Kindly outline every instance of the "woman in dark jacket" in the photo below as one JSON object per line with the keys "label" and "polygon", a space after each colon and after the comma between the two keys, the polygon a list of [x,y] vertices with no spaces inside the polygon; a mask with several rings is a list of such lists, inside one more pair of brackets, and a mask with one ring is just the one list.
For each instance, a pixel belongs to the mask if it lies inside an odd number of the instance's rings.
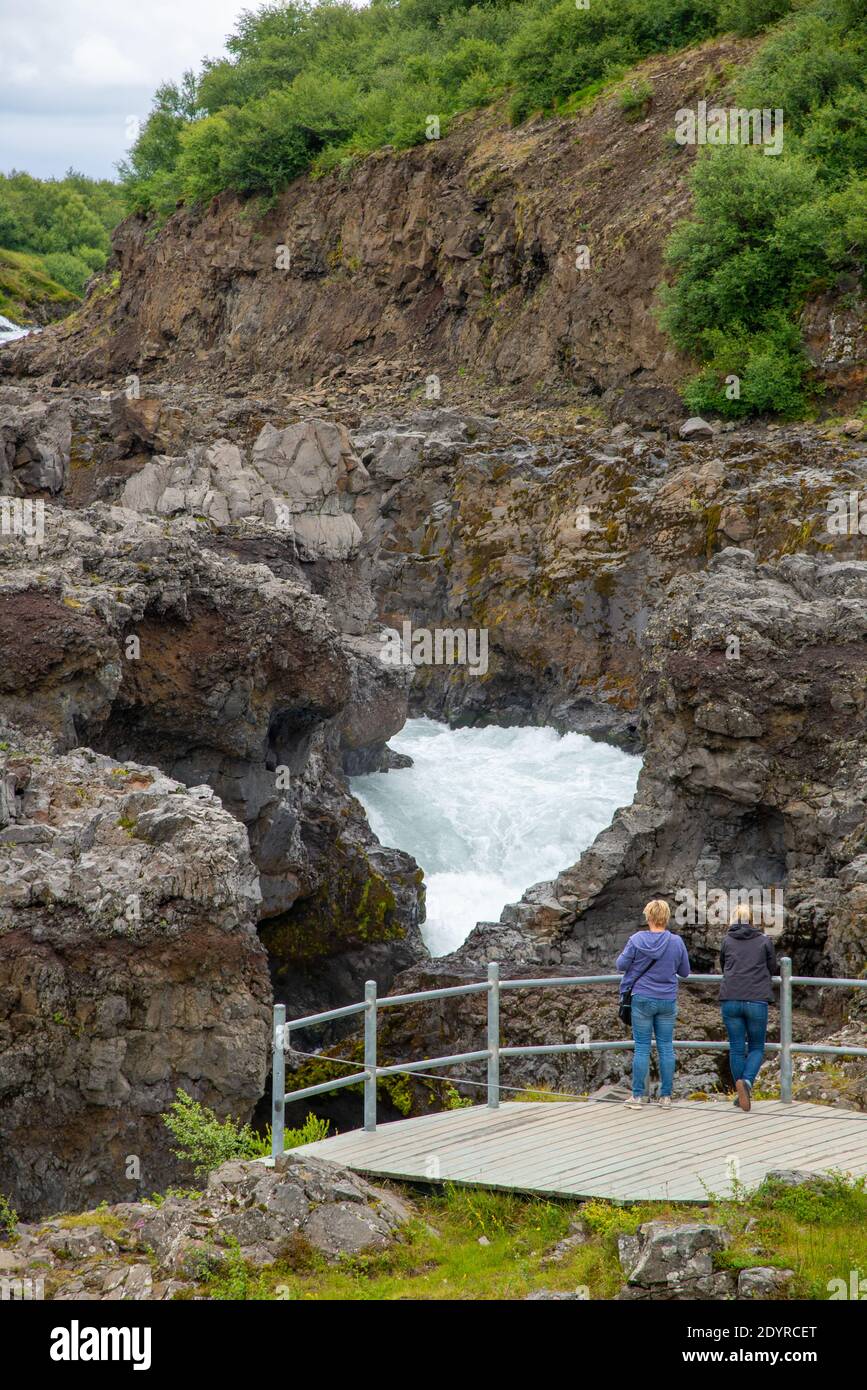
{"label": "woman in dark jacket", "polygon": [[755,917],[750,907],[741,905],[734,912],[729,930],[720,947],[723,980],[720,990],[721,1010],[729,1041],[729,1063],[736,1090],[735,1104],[747,1112],[751,1107],[751,1089],[764,1059],[769,1003],[774,1001],[772,979],[777,969],[775,949],[769,938],[754,924]]}

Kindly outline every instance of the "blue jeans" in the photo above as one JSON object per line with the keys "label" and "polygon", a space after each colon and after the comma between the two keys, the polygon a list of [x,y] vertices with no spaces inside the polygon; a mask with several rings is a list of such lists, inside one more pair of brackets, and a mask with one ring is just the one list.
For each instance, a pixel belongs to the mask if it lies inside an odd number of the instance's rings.
{"label": "blue jeans", "polygon": [[677,1009],[676,1000],[655,998],[632,994],[632,1027],[635,1044],[633,1063],[632,1091],[635,1098],[644,1097],[649,1069],[651,1038],[655,1034],[660,1074],[660,1093],[662,1097],[671,1096],[675,1067],[675,1058],[673,1040]]}
{"label": "blue jeans", "polygon": [[757,1001],[724,1000],[721,1004],[722,1017],[728,1034],[729,1044],[729,1064],[733,1080],[745,1080],[751,1087],[763,1062],[768,1019],[768,1003]]}

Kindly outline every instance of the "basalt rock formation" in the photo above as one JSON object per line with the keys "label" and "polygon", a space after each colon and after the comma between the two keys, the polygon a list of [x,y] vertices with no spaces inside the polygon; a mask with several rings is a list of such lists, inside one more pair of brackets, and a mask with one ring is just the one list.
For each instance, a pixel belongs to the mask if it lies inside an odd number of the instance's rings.
{"label": "basalt rock formation", "polygon": [[[453,955],[407,970],[396,986],[403,993],[483,979],[488,960],[499,960],[504,976],[610,973],[628,935],[641,925],[640,909],[649,898],[664,897],[675,907],[675,928],[687,940],[694,969],[712,972],[733,901],[783,906],[782,923],[771,927],[778,951],[792,956],[796,974],[860,977],[867,949],[865,886],[867,882],[867,726],[867,562],[799,554],[762,566],[749,551],[729,547],[715,556],[707,570],[675,578],[647,627],[642,647],[641,704],[645,758],[633,805],[620,811],[573,868],[527,891],[520,903],[505,908],[499,923],[480,924]],[[503,993],[502,1034],[512,1046],[621,1037],[614,988],[549,989]],[[468,1052],[485,1044],[484,1000],[478,997],[425,1002],[390,1014],[383,1036],[388,1058]],[[503,1085],[579,1094],[628,1077],[628,1055],[607,1051],[551,1057],[503,1059]],[[795,1038],[864,1046],[865,1000],[840,990],[796,992]],[[819,1059],[798,1060],[798,1096],[864,1108],[867,1098],[864,1059],[850,1059],[834,1078],[821,1071]],[[723,1034],[714,992],[698,985],[680,990],[680,1035],[719,1041]],[[678,1061],[677,1094],[714,1090],[729,1083],[723,1055],[687,1054]],[[483,1095],[484,1068],[474,1064],[453,1073],[474,1083],[464,1094]],[[774,1084],[775,1060],[768,1060],[761,1084]],[[724,893],[722,912],[714,915],[714,893]]]}
{"label": "basalt rock formation", "polygon": [[[134,454],[145,442],[113,426],[137,414],[96,400],[73,407],[50,480],[13,454],[0,552],[0,742],[12,769],[0,777],[0,907],[5,971],[0,1049],[0,1184],[28,1211],[131,1191],[118,1154],[141,1158],[141,1191],[152,1191],[176,1175],[159,1115],[180,1085],[221,1112],[248,1119],[266,1080],[271,993],[297,1015],[355,998],[370,974],[386,983],[420,956],[421,873],[409,855],[380,846],[347,786],[343,767],[379,767],[389,738],[406,718],[408,673],[382,664],[369,620],[374,605],[359,524],[370,505],[369,479],[343,428],[326,422],[259,428],[249,452],[225,438],[175,455]],[[207,856],[209,826],[201,822],[202,863],[182,841],[169,874],[162,840],[187,831],[181,814],[140,817],[138,803],[105,808],[82,781],[81,768],[114,760],[101,779],[109,787],[156,780],[170,807],[198,806],[202,794],[220,830]],[[9,437],[56,440],[60,402],[24,404],[13,392]],[[226,895],[219,851],[230,832],[241,890],[228,945],[207,910]],[[81,1040],[66,1049],[57,1103],[36,1100],[53,1086],[57,1041],[68,1036]],[[16,529],[13,505],[21,495],[40,506],[38,529]],[[122,899],[154,881],[154,898],[130,926]],[[48,942],[59,958],[56,987],[39,964]],[[74,486],[85,466],[103,475],[82,491]],[[169,903],[179,903],[187,934],[180,942]],[[94,880],[86,890],[79,880],[86,863]],[[56,944],[76,946],[71,965]],[[121,1001],[103,1017],[101,1000]]]}
{"label": "basalt rock formation", "polygon": [[189,789],[155,768],[117,761],[82,747],[60,754],[53,739],[4,726],[0,757],[0,1159],[0,1186],[28,1216],[127,1194],[144,1196],[182,1175],[160,1117],[180,1086],[231,1112],[249,1113],[261,1093],[268,1063],[270,986],[266,954],[254,930],[260,890],[245,831],[205,785]]}
{"label": "basalt rock formation", "polygon": [[360,453],[381,497],[374,538],[377,548],[376,586],[382,619],[395,626],[485,628],[489,645],[488,671],[480,678],[465,668],[421,667],[409,694],[412,707],[452,722],[548,723],[639,748],[648,736],[639,726],[641,644],[652,612],[666,604],[666,589],[675,575],[699,573],[727,546],[747,547],[761,561],[773,562],[793,551],[858,558],[863,537],[829,531],[828,500],[864,486],[867,467],[862,446],[797,427],[710,432],[710,438],[680,440],[666,430],[625,425],[603,429],[587,418],[553,427],[538,418],[521,430],[503,420],[431,410],[415,412],[402,426],[374,419],[355,435]]}
{"label": "basalt rock formation", "polygon": [[864,674],[867,667],[867,562],[790,554],[774,564],[760,565],[752,552],[729,547],[714,558],[706,571],[674,580],[644,634],[641,688],[645,760],[633,805],[620,811],[574,868],[529,891],[520,903],[505,910],[502,924],[480,926],[456,955],[461,962],[520,956],[548,965],[611,968],[613,955],[640,920],[640,907],[649,897],[681,898],[680,928],[699,966],[712,967],[725,919],[690,910],[710,890],[762,889],[781,893],[786,915],[778,946],[793,957],[797,973],[855,975],[862,971],[865,952],[865,746],[867,740]]}
{"label": "basalt rock formation", "polygon": [[[391,406],[388,374],[369,410],[346,398],[331,420],[314,404],[301,410],[268,390],[219,396],[193,383],[104,388],[4,386],[5,497],[44,502],[44,537],[5,536],[0,549],[0,692],[4,713],[27,741],[47,737],[54,759],[83,748],[162,773],[181,787],[207,786],[247,836],[259,897],[249,910],[267,951],[273,992],[295,1016],[359,998],[364,978],[412,989],[479,976],[489,958],[536,971],[607,972],[647,897],[711,888],[780,888],[786,903],[782,945],[803,972],[859,972],[863,958],[864,567],[857,528],[841,534],[828,526],[829,501],[864,486],[866,462],[857,442],[803,427],[693,428],[682,436],[646,402],[641,416],[606,427],[590,408]],[[458,722],[551,723],[645,751],[637,799],[557,881],[533,886],[493,924],[481,924],[455,956],[430,965],[419,937],[421,872],[408,855],[378,845],[344,777],[390,766],[387,742],[411,710]],[[384,664],[380,629],[484,629],[490,642],[488,669]],[[386,1029],[383,1043],[394,1059],[479,1045],[469,1003]],[[513,1064],[506,1083],[581,1091],[624,1077],[623,1053]],[[159,1108],[175,1083],[244,1119],[256,1098],[193,1073],[180,1046],[160,1072]],[[586,1025],[594,1036],[617,1036],[611,1000],[551,1000],[563,1037]],[[507,1021],[514,1041],[538,1042],[545,1005],[512,996]],[[682,923],[696,965],[712,969],[721,927],[711,920]],[[719,1084],[717,1062],[698,1057],[680,1069],[687,1091]],[[716,1008],[694,1000],[693,1036],[719,1037]],[[83,1173],[52,1177],[64,1201],[84,1200]],[[264,1044],[256,1041],[244,1064],[261,1086]],[[10,1038],[29,1016],[15,997],[7,1019]],[[807,1038],[816,1020],[805,1013],[797,1028]],[[114,1144],[117,1115],[107,1116],[105,1134]],[[8,1105],[23,1104],[16,1081]]]}

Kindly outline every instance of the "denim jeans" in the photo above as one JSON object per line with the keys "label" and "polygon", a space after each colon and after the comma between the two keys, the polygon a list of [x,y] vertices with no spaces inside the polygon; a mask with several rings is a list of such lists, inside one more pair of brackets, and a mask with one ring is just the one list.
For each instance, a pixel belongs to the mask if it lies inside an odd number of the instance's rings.
{"label": "denim jeans", "polygon": [[759,1001],[724,1000],[721,1004],[722,1015],[729,1039],[729,1064],[733,1081],[743,1079],[752,1086],[763,1061],[768,1020],[768,1003]]}
{"label": "denim jeans", "polygon": [[644,1097],[649,1067],[651,1036],[655,1036],[660,1072],[660,1093],[662,1097],[671,1096],[675,1067],[675,1058],[673,1040],[677,1009],[676,1000],[655,998],[632,994],[632,1028],[635,1043],[633,1065],[632,1090],[634,1098]]}

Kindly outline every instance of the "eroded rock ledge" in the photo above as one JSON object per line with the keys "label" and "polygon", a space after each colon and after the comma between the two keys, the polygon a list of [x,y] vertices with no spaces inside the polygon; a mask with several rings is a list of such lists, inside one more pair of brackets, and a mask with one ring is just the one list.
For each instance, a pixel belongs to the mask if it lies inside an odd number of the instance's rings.
{"label": "eroded rock ledge", "polygon": [[[370,626],[373,601],[353,510],[363,511],[366,473],[341,426],[260,430],[260,447],[249,467],[227,440],[210,459],[195,455],[139,465],[110,484],[106,500],[75,506],[72,449],[57,422],[65,407],[26,406],[7,415],[13,447],[6,494],[39,507],[39,535],[6,531],[0,539],[0,915],[3,937],[0,1001],[0,1101],[4,1142],[0,1182],[25,1211],[131,1191],[124,1171],[129,1154],[140,1164],[140,1191],[155,1191],[175,1173],[158,1117],[180,1085],[221,1112],[247,1120],[264,1087],[272,989],[295,1016],[356,997],[370,974],[385,982],[425,953],[419,933],[422,876],[411,856],[380,846],[346,783],[343,763],[374,768],[406,715],[407,672],[382,665]],[[92,765],[107,788],[156,785],[168,804],[157,814],[134,797],[114,807],[90,791],[84,772]],[[215,906],[231,897],[238,897],[236,937],[226,944]],[[217,832],[201,814],[191,830],[181,809],[205,799]],[[51,984],[39,965],[48,941],[54,946]],[[56,1105],[38,1101],[61,1075],[64,1085]],[[75,1038],[55,1070],[58,1039]],[[181,837],[170,865],[164,847],[176,832]],[[27,449],[42,471],[18,465]]]}
{"label": "eroded rock ledge", "polygon": [[[780,887],[785,895],[785,927],[778,946],[793,956],[797,973],[851,975],[862,971],[865,953],[867,709],[863,676],[867,667],[867,562],[796,554],[762,566],[749,551],[729,547],[714,557],[706,572],[675,578],[649,623],[643,647],[641,687],[645,759],[634,803],[621,811],[572,869],[526,893],[520,903],[505,910],[501,924],[479,926],[454,958],[458,962],[516,958],[583,969],[610,964],[613,954],[639,922],[645,900],[706,884],[723,888]],[[685,922],[681,928],[698,966],[711,966],[720,935],[719,926]]]}
{"label": "eroded rock ledge", "polygon": [[151,767],[119,762],[83,748],[59,755],[50,740],[6,729],[0,761],[0,943],[0,1187],[29,1215],[150,1190],[181,1174],[159,1113],[169,1107],[178,1085],[231,1112],[248,1114],[261,1093],[268,1065],[271,990],[266,955],[254,929],[261,893],[245,830],[207,786],[188,788]]}

